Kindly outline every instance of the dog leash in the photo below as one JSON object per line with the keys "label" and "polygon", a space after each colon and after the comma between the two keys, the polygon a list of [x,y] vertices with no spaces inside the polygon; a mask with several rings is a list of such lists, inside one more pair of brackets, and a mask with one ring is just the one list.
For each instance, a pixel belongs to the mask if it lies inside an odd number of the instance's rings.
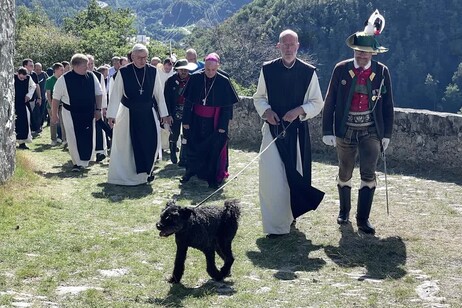
{"label": "dog leash", "polygon": [[227,181],[221,186],[204,199],[196,205],[193,207],[195,208],[199,207],[207,201],[213,196],[220,191],[232,181],[236,178],[244,171],[257,159],[274,143],[277,139],[284,138],[287,130],[292,123],[291,121],[287,126],[284,126],[282,120],[278,126],[281,125],[283,129],[280,133],[278,133],[276,137],[274,137],[272,141],[260,152],[242,169],[236,174]]}

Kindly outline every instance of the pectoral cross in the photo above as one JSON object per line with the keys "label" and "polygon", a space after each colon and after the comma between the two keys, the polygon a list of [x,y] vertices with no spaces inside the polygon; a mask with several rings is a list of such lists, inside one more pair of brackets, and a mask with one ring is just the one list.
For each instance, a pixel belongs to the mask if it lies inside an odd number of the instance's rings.
{"label": "pectoral cross", "polygon": [[141,96],[144,91],[143,89],[139,89],[140,94]]}

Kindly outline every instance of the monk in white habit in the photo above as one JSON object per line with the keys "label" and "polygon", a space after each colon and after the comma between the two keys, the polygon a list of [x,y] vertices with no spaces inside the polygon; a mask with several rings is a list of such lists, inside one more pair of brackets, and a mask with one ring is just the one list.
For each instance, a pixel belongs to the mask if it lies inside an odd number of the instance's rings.
{"label": "monk in white habit", "polygon": [[287,128],[286,132],[261,155],[259,165],[259,196],[263,225],[263,230],[269,238],[277,237],[289,233],[291,225],[296,217],[304,212],[295,214],[294,210],[298,205],[315,201],[310,210],[315,209],[321,200],[324,193],[318,191],[315,196],[309,196],[298,189],[293,188],[291,181],[294,176],[299,178],[294,182],[303,182],[300,187],[311,189],[311,154],[310,139],[307,120],[319,114],[323,107],[323,100],[316,72],[314,67],[297,58],[297,52],[299,47],[298,34],[291,30],[285,30],[280,34],[277,46],[281,53],[281,57],[263,64],[258,83],[257,90],[253,97],[255,107],[258,113],[265,122],[262,129],[263,137],[261,147],[262,151],[268,146],[274,138]]}
{"label": "monk in white habit", "polygon": [[113,136],[108,176],[108,183],[129,186],[144,184],[150,182],[154,179],[153,168],[161,150],[160,123],[171,125],[172,119],[168,113],[163,91],[163,86],[156,68],[147,63],[148,51],[144,45],[135,43],[131,54],[133,62],[121,68],[116,77],[110,95],[107,113],[108,122],[113,128]]}

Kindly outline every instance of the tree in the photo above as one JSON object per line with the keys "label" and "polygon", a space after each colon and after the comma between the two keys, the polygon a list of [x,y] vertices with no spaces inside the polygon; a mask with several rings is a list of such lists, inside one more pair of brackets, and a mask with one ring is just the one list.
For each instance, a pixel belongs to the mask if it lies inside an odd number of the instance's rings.
{"label": "tree", "polygon": [[79,38],[79,47],[82,52],[92,54],[99,63],[109,63],[113,55],[125,55],[129,45],[129,39],[135,35],[134,21],[135,17],[129,9],[119,9],[115,10],[109,7],[100,7],[95,0],[91,0],[87,8],[79,13],[73,18],[66,18],[64,24],[65,31]]}
{"label": "tree", "polygon": [[443,99],[442,100],[442,111],[457,113],[462,107],[462,94],[460,91],[459,87],[455,84],[449,84],[446,88]]}
{"label": "tree", "polygon": [[[18,22],[16,25],[16,51],[14,59],[16,66],[20,66],[23,59],[30,58],[36,62],[40,62],[44,67],[49,67],[55,62],[59,62],[65,60],[69,61],[72,56],[78,49],[78,40],[75,36],[64,33],[51,22],[40,7],[35,7],[33,11],[23,6],[18,9]],[[32,20],[32,22],[27,21]]]}

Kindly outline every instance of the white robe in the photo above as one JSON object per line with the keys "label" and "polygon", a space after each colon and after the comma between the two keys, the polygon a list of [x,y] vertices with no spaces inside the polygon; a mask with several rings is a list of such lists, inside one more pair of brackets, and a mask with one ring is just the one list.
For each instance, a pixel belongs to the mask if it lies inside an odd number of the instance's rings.
{"label": "white robe", "polygon": [[[70,154],[71,158],[73,164],[78,166],[87,167],[89,163],[89,160],[81,160],[79,155],[71,112],[63,107],[61,113],[63,123],[66,134],[66,139],[68,146],[68,150]],[[60,100],[64,104],[70,105],[70,100],[68,92],[64,75],[63,75],[57,79],[57,80],[53,90],[53,99]],[[101,85],[96,76],[92,74],[94,78],[95,92],[95,96],[99,96],[103,95]],[[94,150],[96,141],[95,126],[95,119],[93,119],[93,137],[92,139],[93,149],[90,160],[94,160],[95,154]]]}
{"label": "white robe", "polygon": [[[273,234],[286,234],[290,232],[290,225],[293,219],[290,203],[290,192],[285,171],[284,165],[281,159],[275,142],[260,156],[259,163],[259,197],[262,217],[263,229],[264,233]],[[301,122],[316,116],[322,109],[324,104],[316,72],[313,72],[312,78],[305,95],[302,107],[307,115],[300,116]],[[255,107],[259,115],[264,119],[263,115],[266,110],[271,107],[268,102],[268,96],[263,71],[261,71],[256,92],[253,97]],[[273,139],[268,124],[264,123],[262,130],[263,137],[260,152],[270,144]],[[300,143],[298,143],[297,152],[297,169],[302,175],[302,167],[300,151]]]}
{"label": "white robe", "polygon": [[[113,184],[130,186],[139,185],[147,182],[149,174],[145,173],[137,174],[130,133],[130,126],[129,109],[121,104],[121,100],[124,95],[124,86],[122,74],[119,71],[111,88],[107,113],[107,118],[115,118],[115,124],[113,128],[113,134],[111,152],[108,175],[108,183]],[[156,74],[156,78],[152,95],[156,99],[161,117],[169,116],[165,101],[162,83],[158,74]],[[160,125],[156,111],[152,107],[157,130],[157,148],[154,159],[154,163],[161,151],[161,144]]]}

